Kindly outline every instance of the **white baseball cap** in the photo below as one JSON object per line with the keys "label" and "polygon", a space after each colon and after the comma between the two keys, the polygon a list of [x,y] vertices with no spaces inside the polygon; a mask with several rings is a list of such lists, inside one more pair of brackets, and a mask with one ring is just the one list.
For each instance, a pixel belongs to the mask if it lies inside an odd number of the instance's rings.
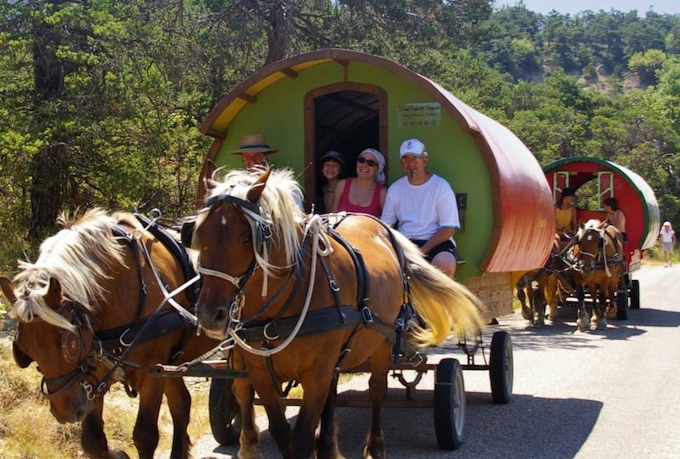
{"label": "white baseball cap", "polygon": [[400,158],[409,155],[413,155],[419,157],[427,156],[428,154],[425,149],[425,145],[418,139],[408,139],[401,144],[400,151]]}

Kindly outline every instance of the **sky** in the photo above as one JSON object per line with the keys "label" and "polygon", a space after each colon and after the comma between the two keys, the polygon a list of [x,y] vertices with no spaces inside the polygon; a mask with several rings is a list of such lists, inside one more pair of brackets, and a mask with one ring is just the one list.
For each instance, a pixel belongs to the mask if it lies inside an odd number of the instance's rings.
{"label": "sky", "polygon": [[[596,12],[603,10],[607,12],[613,9],[618,11],[625,12],[633,10],[637,10],[639,16],[644,17],[645,13],[650,9],[659,14],[680,14],[680,0],[524,0],[523,3],[527,9],[536,13],[547,14],[554,10],[560,13],[567,14],[573,14],[588,10]],[[518,4],[521,0],[495,0],[496,9],[505,6],[513,6]]]}

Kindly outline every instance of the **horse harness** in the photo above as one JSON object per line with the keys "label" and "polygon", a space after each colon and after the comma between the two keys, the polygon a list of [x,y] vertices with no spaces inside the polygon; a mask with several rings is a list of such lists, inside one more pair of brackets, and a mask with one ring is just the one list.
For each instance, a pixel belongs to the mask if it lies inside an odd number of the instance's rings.
{"label": "horse harness", "polygon": [[[298,337],[345,329],[355,329],[343,346],[336,364],[336,372],[351,349],[351,343],[360,325],[373,328],[383,334],[393,345],[393,362],[397,362],[400,356],[405,354],[403,335],[408,329],[415,314],[411,299],[409,279],[406,270],[403,250],[396,241],[391,231],[386,227],[401,267],[405,298],[395,324],[391,325],[382,320],[369,306],[369,275],[361,252],[335,230],[348,214],[344,214],[332,226],[327,218],[324,222],[328,234],[346,250],[354,264],[357,281],[357,294],[356,305],[342,305],[340,299],[340,289],[332,274],[324,257],[309,251],[309,232],[305,231],[301,245],[303,253],[297,260],[289,276],[293,278],[294,284],[283,306],[271,320],[255,321],[271,306],[287,284],[282,285],[253,317],[239,323],[235,332],[240,340],[247,342],[259,342],[263,349],[268,349],[273,341],[289,337],[293,334]],[[318,256],[330,289],[335,299],[334,306],[308,312],[299,326],[300,315],[282,317],[289,308],[307,269],[304,258]],[[208,199],[206,203],[207,209],[223,202],[233,205],[245,215],[251,226],[255,251],[261,254],[267,250],[266,246],[271,239],[271,231],[260,207],[255,203],[230,195],[220,195]],[[243,292],[246,284],[257,268],[257,261],[255,256],[245,273],[235,276],[199,266],[198,271],[202,274],[215,276],[231,282],[237,287],[235,298],[230,307],[230,318],[237,316],[233,312],[243,300]],[[286,390],[281,392],[273,365],[272,355],[265,355],[266,363],[275,387],[281,396],[286,396],[294,382],[290,382]],[[384,226],[380,220],[373,218]]]}
{"label": "horse harness", "polygon": [[[139,276],[139,297],[135,320],[128,324],[111,329],[94,333],[93,328],[94,317],[87,308],[71,300],[64,302],[57,313],[70,315],[70,322],[76,327],[76,333],[59,328],[62,338],[62,354],[68,362],[78,361],[77,368],[63,376],[52,378],[42,377],[41,390],[47,399],[56,397],[74,384],[81,384],[89,401],[106,391],[111,377],[121,381],[129,397],[136,397],[136,392],[131,387],[119,370],[123,367],[129,367],[148,372],[154,372],[153,366],[140,364],[126,359],[127,353],[136,346],[178,330],[185,330],[181,338],[172,349],[168,358],[168,363],[176,362],[181,355],[187,340],[196,328],[196,324],[174,308],[156,312],[148,317],[141,317],[146,299],[147,290],[142,275],[141,256],[145,257],[148,264],[153,267],[149,254],[145,250],[140,254],[140,243],[136,237],[119,227],[113,227],[114,236],[128,244],[134,250]],[[166,246],[182,265],[185,276],[189,277],[193,270],[184,251],[179,251],[172,246],[173,237],[154,223],[137,214],[136,216],[148,229],[155,228],[151,233]],[[104,377],[93,386],[88,380],[88,376],[94,375],[96,362],[102,362],[110,368]],[[89,341],[94,341],[94,346],[86,356],[84,351]],[[56,391],[49,391],[49,385],[62,385]],[[88,341],[88,331],[93,335]],[[195,294],[189,296],[195,298]]]}
{"label": "horse harness", "polygon": [[[578,257],[579,270],[585,273],[588,273],[598,269],[604,269],[610,277],[609,264],[622,264],[624,261],[621,256],[623,252],[623,248],[618,238],[613,236],[605,230],[606,226],[600,229],[592,228],[588,228],[576,243],[579,247]],[[594,253],[588,252],[581,250],[580,243],[583,239],[592,233],[596,233],[599,240],[597,247],[599,249]],[[614,255],[607,257],[606,252],[606,246],[610,244],[614,245],[615,251]],[[586,266],[580,254],[583,254],[591,257],[592,261],[589,266]]]}

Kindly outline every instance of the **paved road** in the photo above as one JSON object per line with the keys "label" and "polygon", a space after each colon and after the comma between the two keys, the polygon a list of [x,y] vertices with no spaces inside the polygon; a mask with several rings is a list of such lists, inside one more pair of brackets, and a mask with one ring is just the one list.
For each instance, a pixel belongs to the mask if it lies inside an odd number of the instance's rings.
{"label": "paved road", "polygon": [[[606,330],[583,333],[575,331],[575,310],[570,307],[560,310],[560,320],[541,329],[528,328],[519,314],[501,319],[499,326],[489,327],[488,334],[498,329],[509,331],[513,341],[515,372],[513,400],[507,405],[494,405],[491,400],[488,372],[465,371],[467,402],[465,442],[458,451],[441,451],[437,448],[431,409],[386,409],[384,426],[389,458],[483,457],[487,458],[680,458],[680,439],[677,420],[680,406],[680,268],[646,267],[634,275],[641,283],[641,310],[630,310],[628,321],[612,321]],[[338,408],[341,450],[349,458],[360,457],[368,423],[368,410],[364,408]],[[194,457],[219,459],[235,457],[236,447],[221,447],[208,435],[195,442]],[[266,430],[266,419],[259,419],[262,430],[262,453],[266,458],[279,456]],[[465,355],[451,345],[451,349],[437,349],[431,361],[444,357],[455,357],[465,363]],[[430,397],[433,385],[430,373],[419,385],[419,396]],[[343,389],[364,391],[366,383],[359,378]],[[392,398],[404,397],[404,389],[395,389]],[[294,419],[295,409],[289,407],[290,419]]]}

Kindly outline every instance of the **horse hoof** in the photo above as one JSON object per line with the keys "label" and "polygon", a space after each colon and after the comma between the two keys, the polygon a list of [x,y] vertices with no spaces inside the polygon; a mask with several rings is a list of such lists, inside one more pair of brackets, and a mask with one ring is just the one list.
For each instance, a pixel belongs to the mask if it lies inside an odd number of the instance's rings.
{"label": "horse hoof", "polygon": [[238,451],[237,456],[238,459],[264,459],[257,448],[249,447],[245,448],[241,447]]}
{"label": "horse hoof", "polygon": [[583,321],[579,320],[577,323],[577,327],[579,331],[584,332],[590,331],[590,326],[587,321]]}
{"label": "horse hoof", "polygon": [[522,307],[522,317],[526,320],[527,320],[531,321],[533,317],[533,311],[526,307]]}

